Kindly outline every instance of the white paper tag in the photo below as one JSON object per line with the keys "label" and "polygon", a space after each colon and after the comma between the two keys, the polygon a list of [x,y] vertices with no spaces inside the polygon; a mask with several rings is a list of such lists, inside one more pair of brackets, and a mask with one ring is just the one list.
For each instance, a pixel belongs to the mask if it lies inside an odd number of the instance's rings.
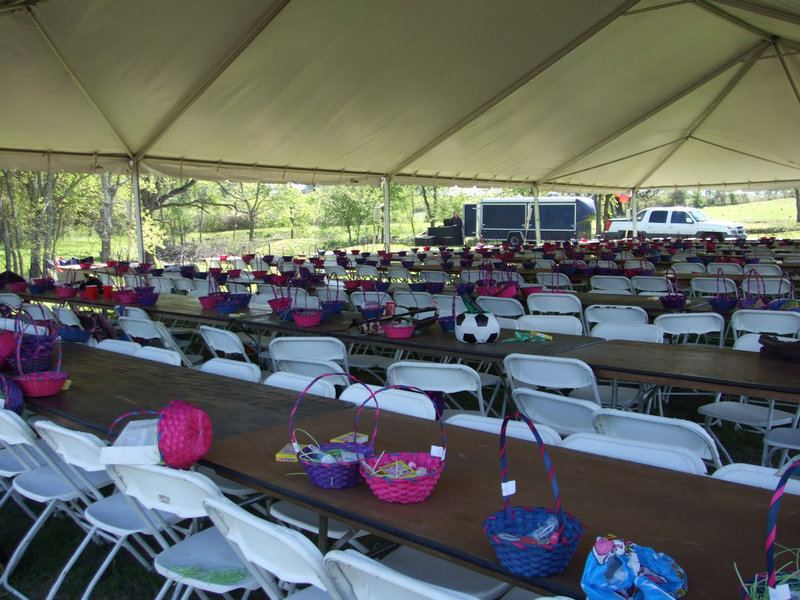
{"label": "white paper tag", "polygon": [[516,493],[516,480],[510,480],[501,484],[501,490],[503,497],[512,495]]}
{"label": "white paper tag", "polygon": [[0,397],[0,409],[4,408],[5,406],[6,400],[4,397]]}
{"label": "white paper tag", "polygon": [[444,460],[445,452],[444,448],[439,446],[432,445],[430,451],[430,455],[434,457],[438,457]]}
{"label": "white paper tag", "polygon": [[776,588],[769,588],[769,596],[770,600],[791,600],[791,593],[790,588],[788,583],[778,585]]}

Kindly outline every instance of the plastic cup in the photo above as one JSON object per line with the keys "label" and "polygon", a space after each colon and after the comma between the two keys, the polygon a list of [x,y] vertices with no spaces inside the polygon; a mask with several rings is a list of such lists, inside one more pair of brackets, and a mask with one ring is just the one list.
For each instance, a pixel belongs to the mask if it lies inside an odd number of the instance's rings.
{"label": "plastic cup", "polygon": [[104,285],[103,288],[103,295],[106,300],[111,300],[112,298],[113,286],[109,285]]}
{"label": "plastic cup", "polygon": [[99,291],[97,286],[92,285],[85,287],[87,298],[90,300],[96,300],[98,297],[98,293]]}

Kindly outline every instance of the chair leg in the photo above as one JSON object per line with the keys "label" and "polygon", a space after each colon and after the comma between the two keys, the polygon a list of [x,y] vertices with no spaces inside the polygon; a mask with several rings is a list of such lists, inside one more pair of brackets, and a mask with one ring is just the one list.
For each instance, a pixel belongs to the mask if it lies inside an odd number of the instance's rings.
{"label": "chair leg", "polygon": [[9,584],[9,580],[12,573],[19,562],[28,546],[47,520],[57,507],[58,501],[51,501],[42,512],[15,549],[7,564],[0,580],[0,584],[13,595],[19,598],[27,598],[18,590]]}
{"label": "chair leg", "polygon": [[704,427],[713,439],[721,453],[729,464],[734,462],[731,456],[727,450],[712,429],[711,424],[712,419],[710,417],[706,417],[704,424]]}

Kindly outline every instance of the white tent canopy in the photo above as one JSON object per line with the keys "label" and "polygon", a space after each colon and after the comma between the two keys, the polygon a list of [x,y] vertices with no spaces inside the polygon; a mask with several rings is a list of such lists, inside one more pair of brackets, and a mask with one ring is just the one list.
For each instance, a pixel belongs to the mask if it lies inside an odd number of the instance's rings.
{"label": "white tent canopy", "polygon": [[747,189],[800,187],[800,4],[795,0],[409,0],[400,2],[299,0],[0,0],[0,166],[32,170],[127,171],[136,163],[142,172],[185,178],[284,181],[332,184],[377,183],[385,176],[398,183],[478,185],[519,185],[585,191],[680,187]]}

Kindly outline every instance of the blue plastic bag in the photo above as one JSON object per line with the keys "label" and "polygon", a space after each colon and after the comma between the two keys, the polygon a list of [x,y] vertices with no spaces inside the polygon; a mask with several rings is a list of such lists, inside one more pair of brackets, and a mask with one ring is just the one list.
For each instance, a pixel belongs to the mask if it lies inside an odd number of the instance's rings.
{"label": "blue plastic bag", "polygon": [[639,546],[610,535],[605,537],[598,537],[592,551],[587,558],[581,582],[582,587],[587,596],[587,600],[663,600],[681,598],[687,594],[688,583],[685,571],[668,555],[657,552],[651,548]]}

